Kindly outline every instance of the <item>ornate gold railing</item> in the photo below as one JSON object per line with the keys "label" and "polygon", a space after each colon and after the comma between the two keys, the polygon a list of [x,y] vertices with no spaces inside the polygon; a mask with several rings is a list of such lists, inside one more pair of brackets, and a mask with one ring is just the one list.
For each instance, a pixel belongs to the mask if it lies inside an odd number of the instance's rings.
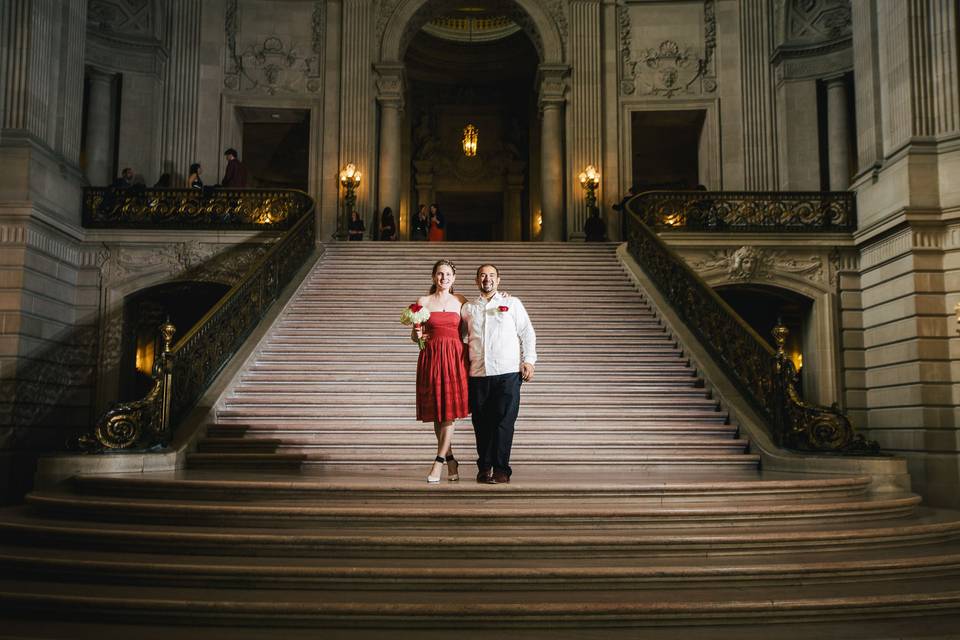
{"label": "ornate gold railing", "polygon": [[123,189],[108,187],[93,187],[84,189],[82,215],[82,226],[89,228],[153,228],[176,229],[188,228],[247,229],[286,229],[293,223],[296,213],[311,205],[309,196],[301,191],[272,189],[147,189],[134,187]]}
{"label": "ornate gold railing", "polygon": [[856,227],[856,201],[852,192],[765,192],[701,191],[647,191],[632,199],[631,210],[651,227],[693,231],[822,232],[853,231]]}
{"label": "ornate gold railing", "polygon": [[[233,356],[314,249],[316,231],[312,200],[302,192],[289,192],[293,196],[281,201],[300,203],[299,207],[291,206],[284,211],[289,227],[260,260],[251,266],[244,278],[234,286],[191,328],[171,347],[175,328],[167,322],[161,329],[165,346],[153,367],[153,388],[143,399],[114,405],[97,422],[93,429],[70,442],[71,448],[89,452],[113,450],[141,450],[169,444],[175,427],[187,414],[223,367]],[[278,192],[270,192],[269,198],[275,198]]]}
{"label": "ornate gold railing", "polygon": [[805,402],[798,390],[796,371],[783,349],[786,327],[777,327],[774,336],[779,349],[773,349],[721,299],[719,295],[661,240],[633,208],[641,204],[645,194],[640,194],[625,203],[625,237],[630,253],[681,319],[720,364],[764,420],[773,440],[778,446],[795,450],[846,453],[876,453],[879,446],[855,433],[849,420],[835,407],[821,407]]}

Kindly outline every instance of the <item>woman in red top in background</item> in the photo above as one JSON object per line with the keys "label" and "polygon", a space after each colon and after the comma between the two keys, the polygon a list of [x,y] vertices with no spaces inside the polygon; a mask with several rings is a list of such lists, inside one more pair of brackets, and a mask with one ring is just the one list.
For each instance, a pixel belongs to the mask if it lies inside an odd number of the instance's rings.
{"label": "woman in red top in background", "polygon": [[418,299],[417,303],[429,311],[430,316],[425,325],[415,325],[410,336],[415,341],[423,337],[426,343],[419,356],[417,371],[417,419],[426,422],[433,422],[437,439],[437,454],[427,479],[431,484],[439,480],[446,462],[449,481],[459,480],[458,464],[453,454],[451,443],[455,420],[469,415],[467,384],[468,374],[468,361],[460,330],[460,310],[465,301],[464,297],[451,291],[457,269],[449,260],[439,260],[433,267],[433,285],[429,294]]}
{"label": "woman in red top in background", "polygon": [[443,215],[439,210],[438,205],[434,203],[430,205],[429,216],[429,220],[428,241],[441,241],[445,240],[445,220]]}

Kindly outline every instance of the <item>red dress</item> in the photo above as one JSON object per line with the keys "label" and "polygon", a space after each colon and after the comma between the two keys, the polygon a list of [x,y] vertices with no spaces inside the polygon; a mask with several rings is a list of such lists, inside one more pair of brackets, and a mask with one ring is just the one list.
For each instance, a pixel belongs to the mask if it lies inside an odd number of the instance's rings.
{"label": "red dress", "polygon": [[468,357],[459,332],[460,318],[459,312],[431,312],[425,328],[429,336],[424,349],[420,352],[417,370],[417,419],[426,422],[447,422],[469,415],[468,394]]}

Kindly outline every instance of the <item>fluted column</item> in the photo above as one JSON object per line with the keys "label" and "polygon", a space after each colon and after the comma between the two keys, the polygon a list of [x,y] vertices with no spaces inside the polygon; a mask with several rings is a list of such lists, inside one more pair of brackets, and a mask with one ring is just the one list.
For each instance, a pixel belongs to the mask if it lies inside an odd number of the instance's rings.
{"label": "fluted column", "polygon": [[836,191],[847,190],[850,182],[849,167],[849,135],[847,117],[847,85],[845,76],[838,76],[826,80],[827,104],[827,117],[829,168],[830,189]]}
{"label": "fluted column", "polygon": [[377,167],[374,163],[376,107],[371,71],[373,60],[375,30],[374,9],[376,4],[367,0],[343,0],[342,11],[341,95],[340,112],[340,168],[352,162],[360,169],[364,177],[357,194],[357,210],[367,223],[367,228],[372,228],[373,188],[377,183]]}
{"label": "fluted column", "polygon": [[742,77],[745,188],[749,190],[769,190],[778,188],[775,124],[770,59],[772,48],[770,22],[770,2],[766,0],[741,0],[740,5],[740,49]]}
{"label": "fluted column", "polygon": [[883,156],[881,117],[881,83],[877,55],[877,10],[875,0],[851,0],[854,74],[856,86],[855,99],[857,135],[857,174],[862,173],[879,164]]}
{"label": "fluted column", "polygon": [[321,224],[317,237],[318,242],[337,235],[338,227],[337,215],[341,216],[339,229],[345,236],[349,213],[341,210],[339,205],[340,189],[338,175],[341,168],[338,164],[339,158],[340,114],[340,61],[342,24],[341,17],[341,3],[337,0],[326,0],[326,37],[324,43],[324,62],[323,73],[324,79],[323,102],[322,161],[320,199],[321,205],[316,215],[320,216]]}
{"label": "fluted column", "polygon": [[564,220],[564,184],[563,129],[566,86],[566,77],[570,69],[565,65],[541,65],[539,70],[541,79],[539,101],[541,117],[541,201],[542,225],[540,237],[544,241],[561,241],[565,239]]}
{"label": "fluted column", "polygon": [[[570,80],[570,140],[568,146],[568,164],[566,174],[568,180],[577,175],[588,165],[601,167],[601,175],[605,172],[601,164],[603,126],[602,97],[602,48],[597,44],[601,42],[601,5],[599,0],[575,0],[570,4],[571,17],[569,50],[571,67],[577,70]],[[582,237],[584,224],[588,215],[585,198],[579,188],[575,187],[569,191],[567,228],[570,236]],[[597,194],[599,202],[603,202],[603,192]]]}
{"label": "fluted column", "polygon": [[[164,68],[163,76],[164,94],[159,142],[159,171],[171,173],[175,184],[181,184],[185,181],[190,164],[196,160],[197,148],[197,123],[199,80],[199,52],[202,3],[191,0],[169,0],[164,39],[165,47],[170,56]],[[239,146],[239,141],[225,141],[228,145]]]}
{"label": "fluted column", "polygon": [[112,89],[113,75],[90,67],[87,74],[89,78],[89,91],[87,117],[86,156],[86,173],[91,185],[100,186],[111,184],[113,177],[114,122],[113,93]]}
{"label": "fluted column", "polygon": [[400,210],[401,170],[402,157],[401,138],[404,82],[403,78],[404,66],[397,64],[379,64],[374,67],[379,75],[377,83],[378,92],[377,101],[380,106],[380,136],[378,198],[378,210],[382,211],[386,206],[393,210],[395,219],[399,219]]}

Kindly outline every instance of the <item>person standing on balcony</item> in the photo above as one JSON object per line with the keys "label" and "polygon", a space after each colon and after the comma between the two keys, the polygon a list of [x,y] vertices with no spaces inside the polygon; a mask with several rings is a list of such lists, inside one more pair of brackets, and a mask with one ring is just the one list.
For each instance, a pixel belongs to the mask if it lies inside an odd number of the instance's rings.
{"label": "person standing on balcony", "polygon": [[202,172],[202,166],[198,163],[193,163],[190,167],[187,183],[188,188],[192,189],[203,190],[204,186],[201,176]]}
{"label": "person standing on balcony", "polygon": [[475,433],[478,456],[477,482],[490,484],[509,483],[512,472],[509,464],[515,423],[519,412],[521,383],[533,380],[536,359],[536,335],[529,317],[520,300],[498,291],[500,277],[498,268],[490,263],[478,267],[476,280],[480,296],[462,306],[461,313],[466,330],[470,369],[468,382],[470,411]]}
{"label": "person standing on balcony", "polygon": [[224,176],[221,182],[222,188],[243,188],[247,187],[247,172],[243,164],[239,161],[236,150],[232,148],[228,148],[224,153],[227,163]]}

